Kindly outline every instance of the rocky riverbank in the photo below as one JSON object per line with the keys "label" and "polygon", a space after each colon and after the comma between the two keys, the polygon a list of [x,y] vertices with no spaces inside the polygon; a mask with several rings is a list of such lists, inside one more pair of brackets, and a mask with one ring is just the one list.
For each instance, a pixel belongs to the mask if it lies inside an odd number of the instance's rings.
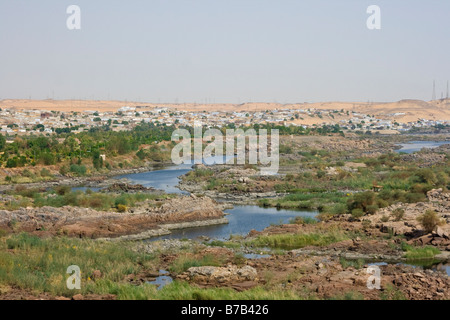
{"label": "rocky riverbank", "polygon": [[108,172],[86,177],[74,177],[58,175],[55,175],[53,180],[40,182],[19,184],[4,184],[0,185],[0,193],[6,191],[15,189],[17,186],[21,186],[32,189],[35,188],[51,188],[59,186],[79,187],[96,188],[106,188],[118,182],[127,183],[126,179],[121,180],[115,179],[112,177],[130,174],[148,172],[148,171],[162,169],[166,166],[171,165],[171,163],[165,163],[156,165],[152,164],[145,166],[135,168],[123,169],[115,169]]}
{"label": "rocky riverbank", "polygon": [[[147,232],[150,236],[152,232],[156,233],[176,228],[192,227],[197,224],[218,223],[225,223],[224,214],[220,205],[215,201],[209,198],[192,196],[169,199],[163,201],[155,200],[147,200],[134,209],[126,213],[97,211],[89,208],[71,207],[56,208],[52,207],[32,208],[23,208],[13,211],[0,210],[0,228],[9,233],[18,233],[23,231],[42,236],[65,235],[72,237],[91,238],[113,238],[141,234],[138,238],[142,238],[143,233]],[[160,228],[160,224],[166,227]]]}

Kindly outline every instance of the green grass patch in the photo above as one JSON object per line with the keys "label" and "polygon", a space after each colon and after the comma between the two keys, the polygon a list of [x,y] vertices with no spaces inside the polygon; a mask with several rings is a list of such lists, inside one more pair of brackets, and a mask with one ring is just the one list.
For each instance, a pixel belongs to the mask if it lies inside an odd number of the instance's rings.
{"label": "green grass patch", "polygon": [[215,240],[205,243],[206,245],[216,247],[221,247],[233,249],[237,249],[241,247],[241,244],[236,242],[226,241],[216,240]]}
{"label": "green grass patch", "polygon": [[303,294],[293,290],[279,289],[275,289],[267,290],[267,288],[260,286],[241,292],[228,288],[215,288],[201,289],[187,283],[175,281],[171,284],[166,286],[161,290],[158,291],[153,298],[161,300],[304,300],[312,298],[307,294]]}
{"label": "green grass patch", "polygon": [[349,267],[353,267],[356,269],[361,269],[364,265],[365,264],[365,260],[361,259],[353,260],[349,260],[342,257],[340,259],[340,263],[343,268],[345,269]]}
{"label": "green grass patch", "polygon": [[61,186],[47,192],[37,189],[29,189],[21,188],[9,193],[16,196],[17,200],[9,202],[3,205],[3,208],[9,210],[16,210],[20,208],[29,206],[40,207],[48,206],[52,207],[75,206],[79,207],[92,208],[98,210],[104,210],[117,209],[119,205],[127,207],[134,207],[140,202],[147,200],[154,200],[158,198],[166,198],[173,197],[173,195],[160,195],[144,193],[125,193],[121,194],[96,192],[87,192],[77,191],[73,192],[69,186]]}
{"label": "green grass patch", "polygon": [[403,242],[401,247],[403,251],[405,251],[404,257],[408,260],[428,260],[433,259],[435,255],[440,254],[440,250],[436,248],[431,246],[419,247],[414,247]]}
{"label": "green grass patch", "polygon": [[[136,293],[132,286],[123,281],[126,275],[136,274],[145,269],[154,269],[157,262],[157,256],[137,253],[128,248],[132,244],[103,242],[86,239],[75,239],[63,238],[41,239],[24,233],[19,235],[13,235],[0,242],[0,284],[41,292],[47,292],[54,295],[62,295],[70,297],[77,293],[86,294],[92,293],[99,294],[113,293],[121,295],[125,298],[130,297],[144,297],[144,295]],[[78,265],[81,270],[81,290],[69,290],[66,286],[66,280],[70,275],[65,272],[70,265]],[[94,270],[101,270],[102,278],[96,282],[91,278]]]}
{"label": "green grass patch", "polygon": [[335,230],[327,232],[320,233],[294,234],[282,234],[258,236],[256,239],[250,240],[248,244],[256,247],[260,247],[279,248],[288,250],[293,249],[302,248],[308,246],[325,246],[337,242],[349,239],[348,235],[341,231]]}

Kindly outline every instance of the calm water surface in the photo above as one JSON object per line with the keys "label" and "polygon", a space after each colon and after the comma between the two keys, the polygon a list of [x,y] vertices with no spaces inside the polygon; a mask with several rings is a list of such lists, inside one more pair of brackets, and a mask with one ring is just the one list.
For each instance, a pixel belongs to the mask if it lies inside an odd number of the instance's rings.
{"label": "calm water surface", "polygon": [[435,148],[445,144],[450,144],[450,141],[411,141],[411,142],[403,144],[399,144],[397,145],[403,147],[395,152],[399,153],[402,152],[410,154],[411,153],[419,151],[423,148]]}
{"label": "calm water surface", "polygon": [[[272,224],[287,223],[289,220],[298,216],[310,217],[314,217],[319,213],[315,211],[305,211],[279,210],[275,208],[263,208],[256,206],[246,206],[236,206],[232,209],[226,211],[229,224],[213,226],[198,227],[172,231],[172,234],[165,236],[152,239],[193,239],[204,236],[214,239],[228,239],[230,235],[245,235],[253,229],[260,231]],[[132,183],[137,184],[141,184],[146,187],[152,187],[163,190],[168,193],[188,194],[190,193],[178,189],[179,177],[192,170],[192,164],[182,164],[184,165],[173,166],[160,170],[151,171],[142,173],[129,174],[116,177],[118,179],[126,178]]]}

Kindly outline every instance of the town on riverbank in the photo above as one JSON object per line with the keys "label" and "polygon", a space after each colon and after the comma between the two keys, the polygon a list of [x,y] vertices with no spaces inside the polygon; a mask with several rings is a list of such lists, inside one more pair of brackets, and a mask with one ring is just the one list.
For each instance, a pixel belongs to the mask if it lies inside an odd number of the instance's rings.
{"label": "town on riverbank", "polygon": [[287,104],[247,103],[236,105],[206,104],[151,104],[133,103],[129,105],[125,102],[108,103],[104,101],[36,101],[6,100],[0,101],[0,131],[3,135],[18,136],[33,134],[53,135],[68,132],[80,133],[104,126],[109,126],[111,130],[119,132],[133,129],[141,123],[150,123],[171,126],[190,126],[199,121],[205,126],[222,128],[231,125],[238,127],[263,126],[265,125],[295,127],[299,130],[308,130],[319,127],[338,127],[342,130],[350,132],[381,134],[398,134],[404,132],[420,132],[424,133],[449,132],[450,124],[448,110],[450,98],[429,102],[414,100],[404,100],[394,103],[312,103]]}

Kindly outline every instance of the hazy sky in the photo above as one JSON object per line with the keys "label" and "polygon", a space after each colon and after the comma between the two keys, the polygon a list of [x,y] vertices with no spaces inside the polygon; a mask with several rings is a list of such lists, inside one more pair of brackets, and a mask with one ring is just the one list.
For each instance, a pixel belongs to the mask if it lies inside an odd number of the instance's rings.
{"label": "hazy sky", "polygon": [[[287,102],[342,101],[394,101],[406,98],[429,100],[432,95],[432,83],[436,79],[436,96],[446,95],[446,83],[450,76],[450,0],[423,1],[337,0],[145,0],[70,0],[0,0],[0,98],[65,99],[74,98],[136,100],[150,102],[222,102],[241,103],[245,101]],[[81,9],[81,30],[70,31],[66,26],[67,6],[77,4]],[[369,30],[366,26],[367,6],[375,4],[381,7],[381,30]]]}

